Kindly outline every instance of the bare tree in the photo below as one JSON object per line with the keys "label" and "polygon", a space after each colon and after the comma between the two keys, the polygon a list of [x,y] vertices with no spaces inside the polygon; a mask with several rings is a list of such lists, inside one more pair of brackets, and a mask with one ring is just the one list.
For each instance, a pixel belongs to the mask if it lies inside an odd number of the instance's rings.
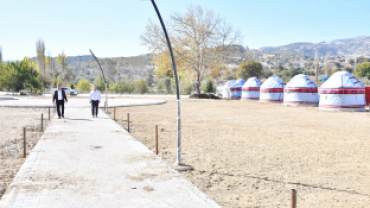
{"label": "bare tree", "polygon": [[[229,24],[223,19],[214,14],[212,10],[205,11],[201,6],[190,6],[185,14],[176,13],[170,17],[171,21],[168,28],[176,60],[179,70],[186,70],[195,78],[197,93],[200,93],[200,83],[204,80],[206,75],[210,73],[217,75],[216,71],[211,71],[215,69],[219,70],[223,69],[225,57],[227,57],[230,47],[235,44],[240,36],[239,32],[234,32]],[[147,47],[154,52],[152,53],[162,55],[166,53],[167,47],[165,38],[163,33],[159,26],[150,21],[146,28],[146,32],[141,37],[143,44],[149,46]],[[158,70],[162,70],[159,66]]]}
{"label": "bare tree", "polygon": [[36,43],[37,59],[36,58],[37,64],[37,66],[40,73],[43,72],[44,77],[45,75],[45,45],[43,40],[41,39],[39,39]]}

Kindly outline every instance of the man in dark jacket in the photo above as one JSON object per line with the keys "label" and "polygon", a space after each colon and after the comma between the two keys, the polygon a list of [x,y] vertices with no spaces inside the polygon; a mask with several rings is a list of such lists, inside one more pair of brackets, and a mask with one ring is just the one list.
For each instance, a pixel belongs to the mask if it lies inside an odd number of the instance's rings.
{"label": "man in dark jacket", "polygon": [[[58,117],[58,119],[60,119],[62,114],[62,116],[64,119],[64,102],[65,100],[67,104],[68,102],[68,100],[64,90],[62,90],[60,85],[58,85],[58,90],[55,91],[53,97],[53,103],[54,103],[56,99],[56,101]],[[62,108],[62,113],[61,115],[60,112],[60,105]]]}

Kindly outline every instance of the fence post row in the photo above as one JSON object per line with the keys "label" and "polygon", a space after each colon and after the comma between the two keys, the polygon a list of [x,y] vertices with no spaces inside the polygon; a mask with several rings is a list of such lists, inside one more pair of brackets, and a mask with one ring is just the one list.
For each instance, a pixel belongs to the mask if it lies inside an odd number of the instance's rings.
{"label": "fence post row", "polygon": [[23,141],[24,145],[23,152],[23,157],[26,158],[26,127],[24,127],[23,130]]}
{"label": "fence post row", "polygon": [[155,128],[155,139],[156,151],[157,156],[159,152],[158,149],[158,125],[156,125]]}

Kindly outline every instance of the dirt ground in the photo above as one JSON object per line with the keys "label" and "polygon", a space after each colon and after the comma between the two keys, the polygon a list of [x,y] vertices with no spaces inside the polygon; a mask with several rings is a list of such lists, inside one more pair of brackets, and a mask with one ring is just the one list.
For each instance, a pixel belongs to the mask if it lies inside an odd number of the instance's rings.
{"label": "dirt ground", "polygon": [[[290,207],[291,189],[297,189],[298,207],[368,207],[370,203],[370,131],[369,127],[370,119],[369,113],[332,112],[322,112],[316,108],[294,107],[287,107],[276,104],[264,104],[256,102],[215,100],[201,100],[185,99],[181,101],[182,121],[182,161],[195,169],[182,174],[217,202],[224,207]],[[121,125],[127,129],[127,113],[130,113],[130,132],[153,151],[155,150],[155,125],[159,126],[159,155],[169,163],[175,163],[176,145],[176,100],[168,100],[167,104],[163,105],[138,107],[129,107],[116,109],[116,118]],[[110,115],[113,118],[113,108]]]}
{"label": "dirt ground", "polygon": [[[10,108],[0,107],[0,199],[24,162],[26,158],[23,158],[23,127],[26,127],[26,132],[27,156],[31,152],[33,148],[37,143],[43,132],[40,131],[41,121],[41,113],[43,113],[44,119],[44,130],[50,122],[48,120],[48,109],[42,108]],[[51,116],[55,115],[53,109],[51,112]]]}

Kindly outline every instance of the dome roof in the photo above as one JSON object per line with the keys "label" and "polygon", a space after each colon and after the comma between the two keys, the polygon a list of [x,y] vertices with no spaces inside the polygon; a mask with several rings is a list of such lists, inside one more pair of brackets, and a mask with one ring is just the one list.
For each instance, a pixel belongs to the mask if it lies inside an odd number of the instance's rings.
{"label": "dome roof", "polygon": [[284,88],[284,84],[282,80],[281,80],[279,76],[275,75],[274,75],[270,77],[261,85],[261,88]]}
{"label": "dome roof", "polygon": [[303,74],[299,74],[299,75],[294,76],[292,80],[288,82],[285,88],[317,88],[317,85],[310,80],[307,76]]}
{"label": "dome roof", "polygon": [[245,83],[244,79],[238,79],[240,80],[236,80],[232,86],[231,84],[231,88],[239,88],[240,87],[241,88],[244,84]]}
{"label": "dome roof", "polygon": [[243,86],[243,88],[253,87],[260,88],[262,83],[255,77],[252,77],[248,79]]}
{"label": "dome roof", "polygon": [[235,84],[235,80],[231,80],[227,82],[224,86],[225,87],[229,88],[233,86]]}
{"label": "dome roof", "polygon": [[364,88],[364,85],[359,81],[353,75],[346,71],[340,71],[335,73],[329,78],[329,79],[320,86],[320,89],[329,88]]}

